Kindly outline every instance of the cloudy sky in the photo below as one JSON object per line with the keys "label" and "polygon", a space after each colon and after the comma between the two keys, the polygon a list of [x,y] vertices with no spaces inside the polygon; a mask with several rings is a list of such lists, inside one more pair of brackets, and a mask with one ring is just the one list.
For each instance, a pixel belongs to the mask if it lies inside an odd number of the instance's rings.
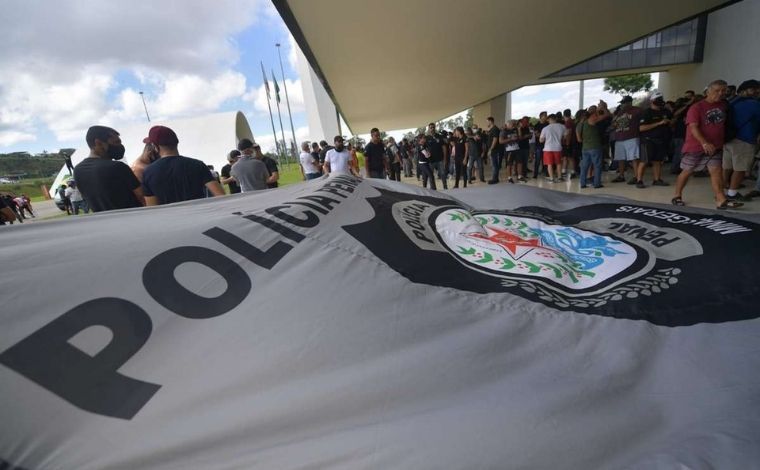
{"label": "cloudy sky", "polygon": [[[308,136],[307,122],[295,60],[294,43],[281,19],[269,0],[135,0],[131,2],[112,0],[5,0],[0,21],[0,146],[0,152],[27,151],[34,153],[81,146],[86,129],[95,123],[117,127],[147,120],[139,92],[143,92],[151,119],[156,120],[198,116],[214,112],[241,110],[246,114],[255,136],[265,147],[274,146],[259,62],[263,61],[268,75],[274,68],[279,82],[281,76],[275,43],[281,43],[285,73],[298,141]],[[513,95],[514,116],[577,106],[578,83],[523,88]],[[587,82],[586,105],[602,96],[601,81]]]}

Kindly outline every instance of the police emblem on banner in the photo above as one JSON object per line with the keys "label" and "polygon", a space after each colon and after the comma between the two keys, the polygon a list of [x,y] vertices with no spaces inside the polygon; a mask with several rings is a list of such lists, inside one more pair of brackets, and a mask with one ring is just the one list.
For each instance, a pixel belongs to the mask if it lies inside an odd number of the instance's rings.
{"label": "police emblem on banner", "polygon": [[752,306],[752,296],[759,294],[748,263],[730,263],[727,254],[738,249],[749,259],[758,259],[757,225],[748,222],[622,204],[594,204],[563,212],[537,207],[523,207],[508,211],[472,209],[449,199],[400,193],[377,188],[382,196],[368,199],[375,212],[373,220],[343,228],[395,270],[414,282],[484,294],[509,293],[556,309],[645,321],[664,326],[684,326],[699,323],[733,321],[758,317]]}

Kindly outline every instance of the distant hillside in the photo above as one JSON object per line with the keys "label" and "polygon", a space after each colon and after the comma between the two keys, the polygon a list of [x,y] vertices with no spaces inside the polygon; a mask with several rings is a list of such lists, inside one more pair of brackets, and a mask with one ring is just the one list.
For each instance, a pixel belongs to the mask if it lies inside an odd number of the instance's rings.
{"label": "distant hillside", "polygon": [[23,152],[17,152],[8,154],[0,154],[0,177],[4,177],[14,175],[21,175],[25,178],[47,177],[58,172],[65,163],[62,155],[49,153],[37,155],[33,155]]}

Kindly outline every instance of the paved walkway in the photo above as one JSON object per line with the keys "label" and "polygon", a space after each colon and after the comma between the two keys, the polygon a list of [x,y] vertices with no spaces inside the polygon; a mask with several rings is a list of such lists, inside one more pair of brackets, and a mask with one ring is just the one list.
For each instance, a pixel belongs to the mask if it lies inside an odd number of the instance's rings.
{"label": "paved walkway", "polygon": [[[543,178],[535,179],[529,178],[527,183],[516,183],[568,193],[592,195],[599,194],[619,196],[642,202],[669,204],[673,197],[675,180],[676,176],[668,174],[663,176],[664,180],[671,185],[666,187],[656,186],[650,186],[652,178],[651,170],[647,170],[644,180],[648,187],[642,189],[623,183],[612,183],[611,181],[617,174],[612,172],[605,172],[602,176],[602,183],[604,188],[594,189],[590,182],[587,188],[581,189],[577,176],[571,180],[557,183],[550,183]],[[683,198],[687,206],[709,209],[715,209],[715,204],[709,177],[692,177],[685,188]],[[760,198],[755,198],[752,202],[745,203],[744,207],[734,210],[737,212],[760,213]],[[739,191],[746,193],[754,188],[755,180],[746,180],[744,184],[748,187]],[[402,181],[411,184],[422,186],[415,178],[406,178],[402,176]],[[477,180],[471,187],[478,187],[489,186]],[[448,180],[449,192],[458,191],[451,188],[453,184],[453,177]],[[491,173],[490,166],[485,168],[486,179],[490,179]],[[507,178],[500,176],[500,184],[507,184]],[[439,191],[442,187],[439,178],[436,182]],[[503,169],[500,174],[507,174]],[[630,170],[626,176],[631,177]]]}

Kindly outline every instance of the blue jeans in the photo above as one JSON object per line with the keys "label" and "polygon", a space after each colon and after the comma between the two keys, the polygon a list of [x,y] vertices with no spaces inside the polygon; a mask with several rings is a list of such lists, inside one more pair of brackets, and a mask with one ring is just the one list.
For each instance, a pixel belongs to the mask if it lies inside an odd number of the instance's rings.
{"label": "blue jeans", "polygon": [[467,168],[467,176],[468,180],[474,179],[472,170],[473,166],[477,165],[478,174],[481,181],[485,181],[484,172],[484,166],[482,158],[479,155],[475,157],[469,157]]}
{"label": "blue jeans", "polygon": [[594,172],[594,187],[598,187],[601,185],[602,163],[602,153],[601,149],[582,150],[582,159],[580,165],[580,187],[586,186],[587,182],[587,177],[589,166],[593,164]]}
{"label": "blue jeans", "polygon": [[490,157],[492,165],[492,172],[491,181],[498,181],[498,177],[501,166],[502,160],[502,155],[493,151]]}
{"label": "blue jeans", "polygon": [[443,189],[448,189],[447,184],[447,169],[442,161],[433,162],[429,163],[430,168],[434,175],[437,174],[441,180],[443,185]]}
{"label": "blue jeans", "polygon": [[535,151],[533,172],[534,178],[538,178],[539,175],[542,168],[543,160],[543,147],[537,145]]}
{"label": "blue jeans", "polygon": [[427,188],[429,180],[430,185],[430,189],[437,190],[434,176],[431,168],[429,163],[418,163],[418,176],[421,176],[423,188]]}
{"label": "blue jeans", "polygon": [[685,139],[679,138],[673,138],[670,145],[673,145],[673,158],[671,164],[671,171],[676,172],[680,172],[680,165],[682,154],[682,147]]}

